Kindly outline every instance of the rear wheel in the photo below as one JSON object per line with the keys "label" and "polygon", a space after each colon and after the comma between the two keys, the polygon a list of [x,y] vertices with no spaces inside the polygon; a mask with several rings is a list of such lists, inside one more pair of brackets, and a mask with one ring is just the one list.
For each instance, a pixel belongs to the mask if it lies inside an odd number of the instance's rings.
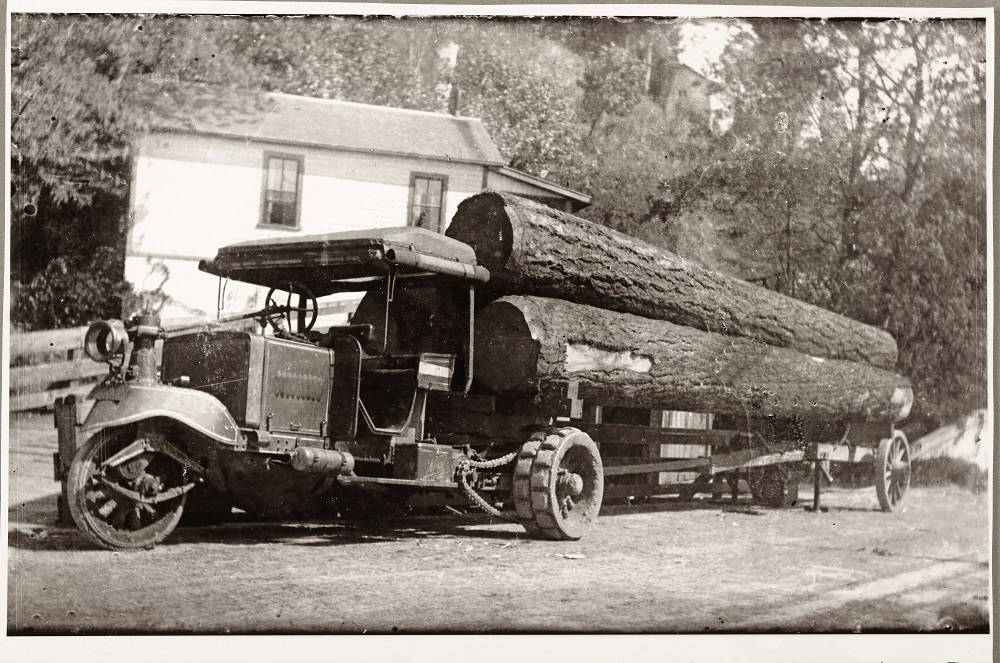
{"label": "rear wheel", "polygon": [[875,482],[878,499],[883,511],[891,512],[897,508],[902,501],[909,487],[911,475],[911,461],[910,450],[906,436],[900,431],[895,431],[891,438],[881,440],[875,460]]}
{"label": "rear wheel", "polygon": [[182,515],[188,491],[195,486],[194,477],[180,461],[142,440],[137,440],[123,430],[115,432],[102,432],[89,439],[79,450],[70,467],[67,480],[68,504],[74,522],[87,540],[106,549],[134,549],[151,548],[164,539],[175,529]]}
{"label": "rear wheel", "polygon": [[513,486],[513,500],[518,520],[530,535],[556,540],[577,540],[596,522],[603,496],[603,467],[597,446],[587,434],[573,427],[535,433],[521,448],[514,471]]}

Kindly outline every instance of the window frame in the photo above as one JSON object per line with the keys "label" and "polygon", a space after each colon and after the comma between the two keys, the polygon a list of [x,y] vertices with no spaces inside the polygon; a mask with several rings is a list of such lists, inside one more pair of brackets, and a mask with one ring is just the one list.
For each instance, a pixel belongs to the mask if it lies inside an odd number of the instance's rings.
{"label": "window frame", "polygon": [[411,218],[414,205],[415,193],[415,183],[417,178],[436,180],[441,181],[441,201],[437,223],[437,227],[434,232],[444,233],[445,227],[445,215],[448,187],[448,175],[437,173],[411,171],[408,193],[408,201],[406,211],[406,225],[409,227],[419,227],[411,224]]}
{"label": "window frame", "polygon": [[[304,166],[304,154],[298,154],[264,150],[263,154],[262,183],[260,198],[260,209],[257,227],[263,229],[275,229],[293,231],[301,230],[302,187]],[[297,170],[295,194],[295,206],[294,225],[275,224],[268,221],[267,210],[267,199],[270,159],[279,159],[297,161]]]}

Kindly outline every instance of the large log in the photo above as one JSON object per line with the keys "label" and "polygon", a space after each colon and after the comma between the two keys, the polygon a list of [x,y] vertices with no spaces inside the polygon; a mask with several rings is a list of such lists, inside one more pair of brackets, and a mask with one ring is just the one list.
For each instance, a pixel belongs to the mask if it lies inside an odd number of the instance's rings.
{"label": "large log", "polygon": [[666,322],[554,299],[526,296],[506,296],[491,303],[479,313],[475,336],[475,378],[481,386],[496,393],[545,394],[576,380],[580,398],[597,404],[707,412],[733,416],[795,418],[805,421],[895,421],[906,417],[912,403],[912,391],[906,378],[867,364],[820,358],[742,338],[727,336]]}
{"label": "large log", "polygon": [[[443,285],[397,284],[386,317],[386,297],[384,289],[373,289],[364,295],[351,319],[352,324],[371,324],[373,328],[372,338],[364,347],[370,353],[408,354],[427,352],[461,353],[467,342],[469,321],[468,302],[468,292],[465,288]],[[388,335],[384,332],[388,320]]]}
{"label": "large log", "polygon": [[863,362],[892,369],[898,356],[895,341],[887,332],[741,280],[706,269],[665,250],[613,230],[529,200],[506,194],[487,192],[462,201],[446,235],[472,245],[481,264],[491,271],[490,287],[504,294],[528,294],[552,297],[673,322],[708,331],[747,337],[772,345],[791,348],[810,355]]}

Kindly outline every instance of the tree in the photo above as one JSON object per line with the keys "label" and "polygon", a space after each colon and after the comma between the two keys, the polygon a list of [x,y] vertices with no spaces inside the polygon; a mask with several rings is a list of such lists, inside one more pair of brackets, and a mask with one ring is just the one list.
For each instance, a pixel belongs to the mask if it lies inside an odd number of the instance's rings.
{"label": "tree", "polygon": [[254,69],[235,56],[230,37],[242,20],[210,17],[118,17],[75,15],[14,15],[12,29],[12,150],[17,168],[14,173],[16,188],[30,199],[45,192],[57,202],[87,203],[97,191],[119,193],[128,183],[125,167],[131,139],[146,126],[154,109],[148,101],[160,93],[181,91],[186,85],[198,82],[226,87],[247,86],[256,79]]}
{"label": "tree", "polygon": [[[16,15],[12,19],[12,273],[14,284],[13,320],[16,324],[39,327],[79,324],[96,315],[120,315],[124,289],[123,270],[131,140],[146,127],[157,105],[168,107],[195,82],[227,87],[249,85],[255,70],[233,54],[231,35],[241,27],[241,20],[203,17],[139,17]],[[98,289],[82,289],[66,274],[85,277],[106,286]],[[54,305],[40,306],[36,295],[42,292]]]}
{"label": "tree", "polygon": [[580,85],[583,91],[581,106],[582,117],[589,125],[588,138],[593,136],[603,120],[610,116],[625,116],[639,103],[648,88],[646,64],[627,49],[611,44],[603,44],[592,59],[588,60]]}
{"label": "tree", "polygon": [[759,265],[772,265],[771,274],[780,277],[771,283],[804,299],[889,330],[900,343],[900,370],[914,379],[917,395],[915,415],[931,421],[985,403],[985,270],[983,173],[984,169],[984,39],[982,22],[865,22],[775,21],[757,21],[728,47],[717,72],[730,102],[732,128],[702,152],[703,166],[686,204],[689,209],[711,209],[729,232],[722,237]]}
{"label": "tree", "polygon": [[578,148],[579,124],[576,115],[578,96],[573,73],[578,63],[571,53],[539,36],[535,26],[502,23],[498,25],[476,26],[462,37],[454,78],[461,95],[458,111],[464,115],[482,118],[495,142],[512,167],[545,176],[573,161]]}

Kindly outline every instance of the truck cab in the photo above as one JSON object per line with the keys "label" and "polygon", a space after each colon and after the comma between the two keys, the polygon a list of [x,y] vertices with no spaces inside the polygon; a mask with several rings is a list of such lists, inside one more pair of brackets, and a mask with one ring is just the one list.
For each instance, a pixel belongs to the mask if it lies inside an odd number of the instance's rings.
{"label": "truck cab", "polygon": [[[108,376],[88,395],[88,412],[78,421],[76,404],[57,411],[61,450],[55,462],[70,515],[86,539],[109,549],[150,548],[171,533],[186,508],[217,504],[226,512],[234,506],[262,517],[288,517],[334,510],[353,499],[402,500],[415,490],[460,497],[497,516],[520,522],[532,533],[554,539],[578,538],[597,516],[604,485],[597,446],[585,433],[573,428],[550,429],[551,418],[533,403],[521,402],[500,417],[493,396],[473,393],[476,290],[491,278],[469,245],[420,228],[395,228],[239,243],[221,248],[214,259],[199,264],[203,272],[268,288],[264,308],[186,329],[164,329],[153,314],[92,324],[85,345],[91,358],[109,364]],[[342,292],[364,293],[351,323],[315,330],[319,297]],[[428,417],[433,397],[443,416]],[[497,508],[514,510],[505,517]]]}

